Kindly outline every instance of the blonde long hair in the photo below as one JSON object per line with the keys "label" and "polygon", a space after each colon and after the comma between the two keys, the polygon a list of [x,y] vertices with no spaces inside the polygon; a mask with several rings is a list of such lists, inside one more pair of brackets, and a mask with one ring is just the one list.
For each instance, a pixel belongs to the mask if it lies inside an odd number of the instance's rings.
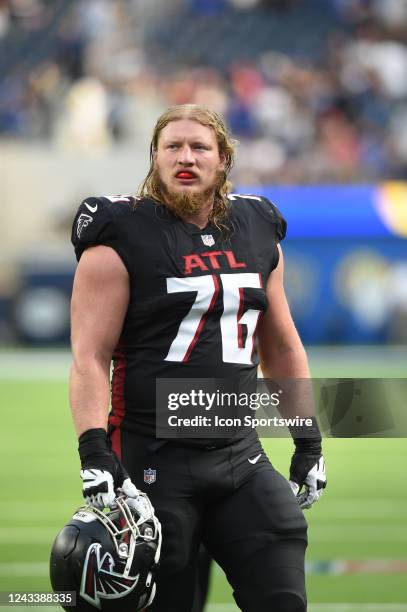
{"label": "blonde long hair", "polygon": [[215,134],[220,156],[225,160],[225,168],[220,179],[215,188],[213,208],[210,215],[210,220],[219,228],[225,227],[225,222],[228,213],[229,203],[227,196],[231,189],[231,184],[228,178],[231,169],[234,163],[234,158],[237,141],[231,137],[223,120],[217,113],[205,107],[193,104],[185,104],[171,107],[159,117],[155,125],[150,146],[150,167],[147,175],[140,187],[138,195],[151,198],[161,204],[164,198],[161,186],[154,171],[154,156],[161,132],[170,122],[185,119],[193,120],[205,126],[212,128]]}

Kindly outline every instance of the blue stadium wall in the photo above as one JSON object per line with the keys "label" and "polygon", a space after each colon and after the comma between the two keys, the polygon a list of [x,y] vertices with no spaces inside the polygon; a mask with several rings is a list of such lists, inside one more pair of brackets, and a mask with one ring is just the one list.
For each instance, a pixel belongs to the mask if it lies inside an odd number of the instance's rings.
{"label": "blue stadium wall", "polygon": [[[264,187],[256,192],[269,198],[278,206],[288,222],[287,236],[282,245],[285,256],[285,284],[294,319],[304,342],[308,344],[346,344],[407,342],[407,183],[392,182],[379,185],[276,187]],[[251,193],[244,188],[240,192]]]}

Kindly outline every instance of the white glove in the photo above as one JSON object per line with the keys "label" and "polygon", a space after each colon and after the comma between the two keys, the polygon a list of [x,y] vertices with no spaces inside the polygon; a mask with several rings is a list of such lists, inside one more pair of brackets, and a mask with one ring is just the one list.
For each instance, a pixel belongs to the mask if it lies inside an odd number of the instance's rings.
{"label": "white glove", "polygon": [[294,494],[297,498],[299,504],[302,509],[309,509],[315,501],[319,500],[326,486],[327,480],[324,459],[322,455],[308,472],[305,478],[300,485],[296,482],[290,479],[289,483]]}
{"label": "white glove", "polygon": [[[105,507],[114,507],[116,495],[114,487],[113,475],[109,471],[93,468],[80,470],[80,475],[83,482],[83,495],[87,503],[101,510]],[[122,483],[120,487],[124,495],[131,498],[135,498],[140,495],[137,488],[128,476]]]}
{"label": "white glove", "polygon": [[127,505],[135,510],[140,516],[140,521],[143,522],[151,519],[154,515],[154,509],[151,503],[146,494],[142,493],[139,490],[137,496],[131,496],[131,498],[126,500]]}

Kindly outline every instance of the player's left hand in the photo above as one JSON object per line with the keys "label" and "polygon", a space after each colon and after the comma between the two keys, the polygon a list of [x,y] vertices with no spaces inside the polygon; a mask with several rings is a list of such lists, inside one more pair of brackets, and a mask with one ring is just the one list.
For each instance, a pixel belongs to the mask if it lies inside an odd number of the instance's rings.
{"label": "player's left hand", "polygon": [[327,480],[324,459],[322,455],[318,457],[312,454],[302,453],[295,453],[292,458],[290,469],[290,478],[289,482],[294,494],[297,498],[299,504],[302,509],[307,509],[311,507],[315,501],[319,500],[327,484]]}

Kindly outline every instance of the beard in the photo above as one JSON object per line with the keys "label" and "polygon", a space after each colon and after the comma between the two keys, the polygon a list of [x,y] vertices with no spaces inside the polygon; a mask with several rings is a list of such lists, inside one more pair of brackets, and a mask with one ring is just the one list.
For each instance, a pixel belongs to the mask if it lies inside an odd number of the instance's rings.
{"label": "beard", "polygon": [[180,191],[170,191],[162,180],[156,167],[151,176],[152,185],[155,192],[160,197],[160,201],[172,211],[177,216],[183,218],[198,213],[202,208],[210,202],[214,202],[216,193],[222,185],[224,175],[221,171],[217,173],[215,184],[201,191],[193,192],[188,189]]}

